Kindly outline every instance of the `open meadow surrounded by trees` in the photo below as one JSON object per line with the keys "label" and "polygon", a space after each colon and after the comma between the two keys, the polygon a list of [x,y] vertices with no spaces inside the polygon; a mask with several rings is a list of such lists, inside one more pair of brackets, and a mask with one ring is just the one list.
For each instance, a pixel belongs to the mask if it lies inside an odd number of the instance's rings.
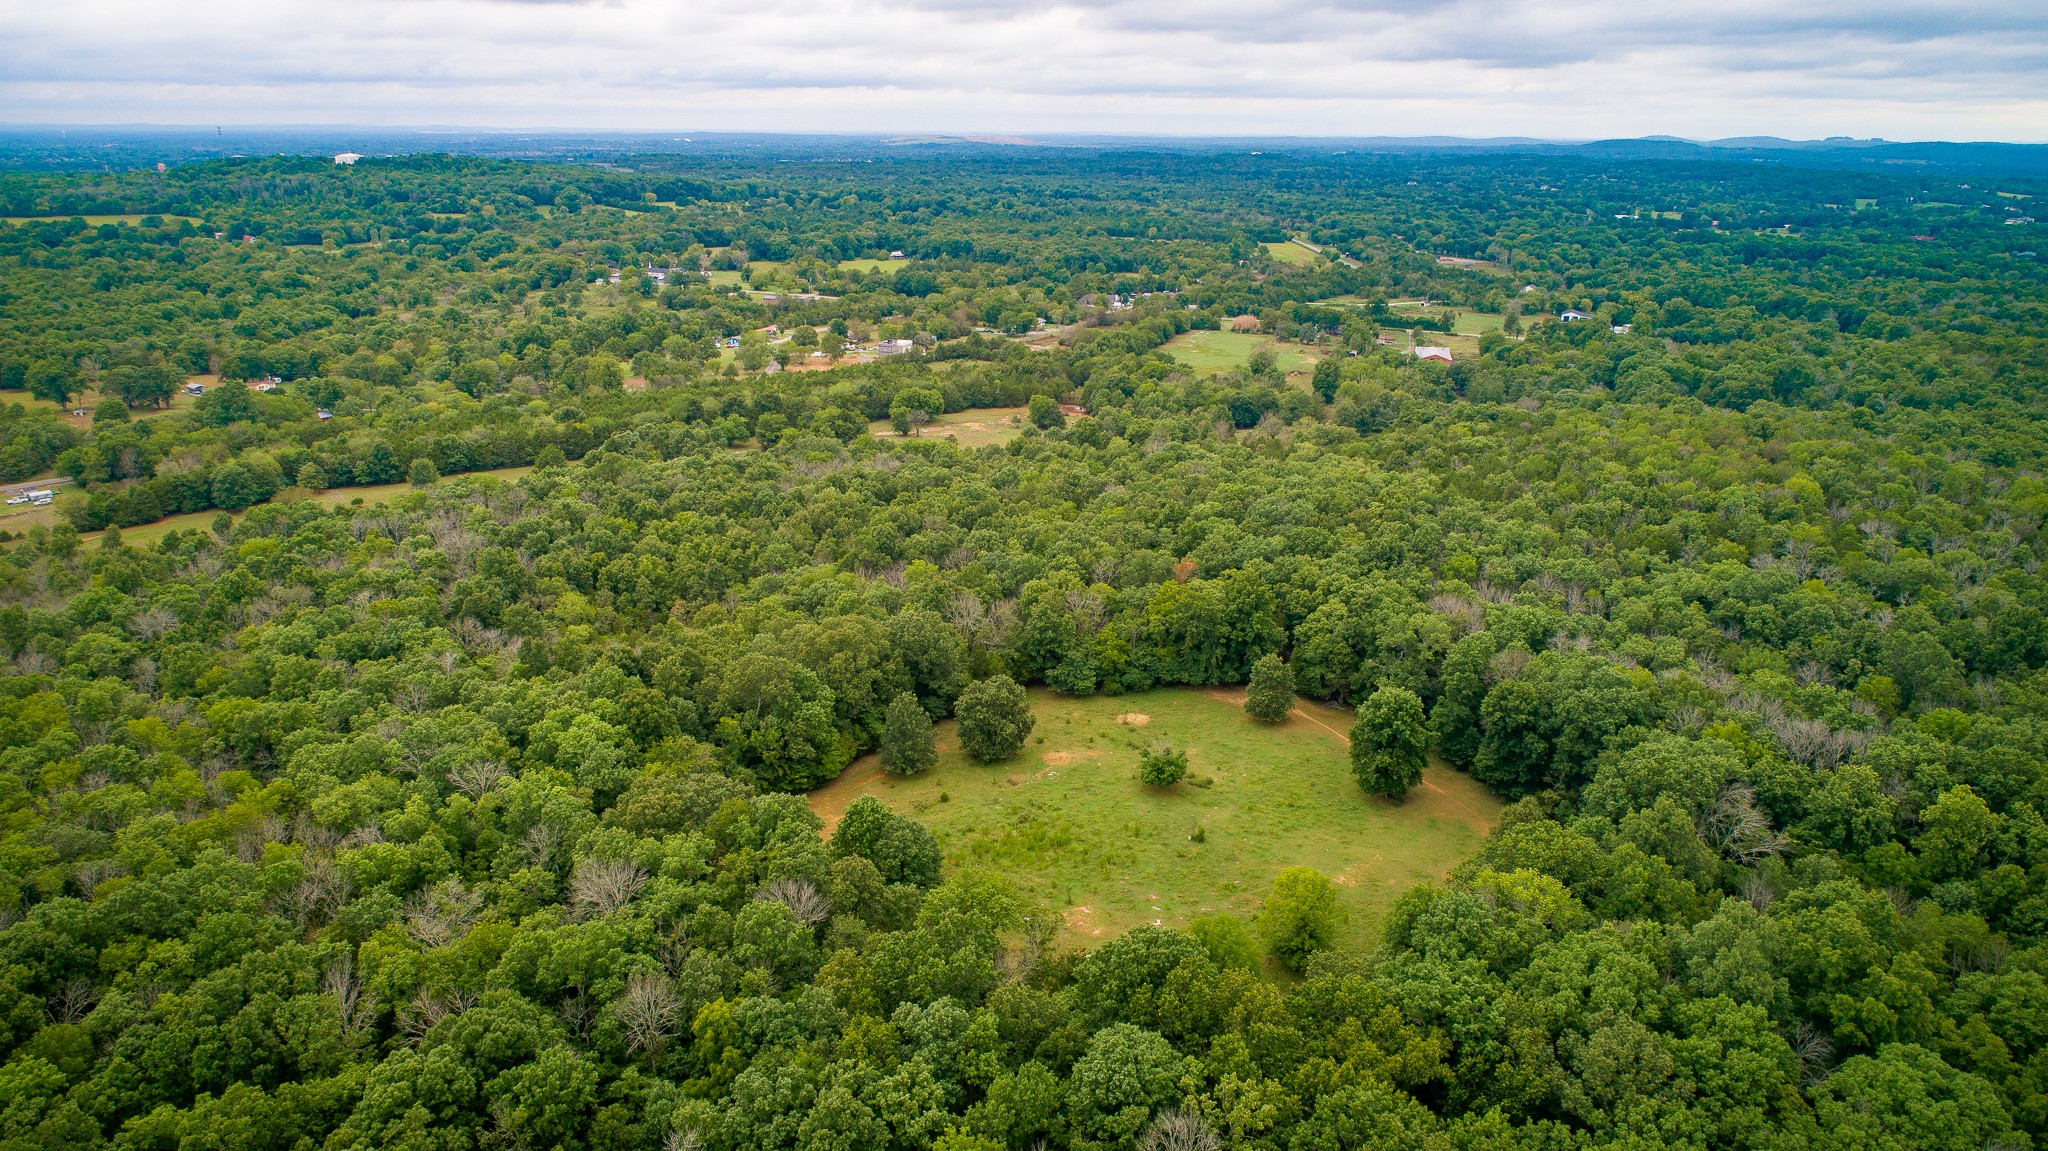
{"label": "open meadow surrounded by trees", "polygon": [[1852,167],[1572,155],[905,147],[857,162],[794,145],[572,164],[472,156],[221,159],[132,172],[10,168],[0,190],[0,483],[0,671],[0,1149],[794,1151],[1744,1149],[2031,1149],[2048,1128],[2048,290],[2031,215],[2048,181],[1930,163]]}

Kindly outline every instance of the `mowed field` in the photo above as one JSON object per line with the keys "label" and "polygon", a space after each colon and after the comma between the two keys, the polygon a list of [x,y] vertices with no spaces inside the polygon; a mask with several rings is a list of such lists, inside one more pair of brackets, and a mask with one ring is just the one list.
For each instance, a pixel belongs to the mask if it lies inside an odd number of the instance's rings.
{"label": "mowed field", "polygon": [[[1024,407],[1001,407],[997,408],[969,409],[939,416],[917,433],[917,437],[941,439],[951,437],[959,446],[968,448],[1005,443],[1019,435],[1026,424],[1028,409]],[[898,438],[888,419],[870,422],[869,432],[879,439]]]}
{"label": "mowed field", "polygon": [[893,272],[909,265],[910,260],[901,258],[866,258],[839,261],[836,267],[842,271],[857,271],[870,273],[879,272]]}
{"label": "mowed field", "polygon": [[1278,365],[1285,373],[1312,372],[1318,357],[1299,345],[1280,343],[1271,335],[1204,330],[1194,330],[1176,336],[1163,347],[1173,358],[1204,375],[1245,367],[1254,353],[1263,348],[1275,351]]}
{"label": "mowed field", "polygon": [[1322,256],[1298,244],[1290,242],[1267,243],[1263,245],[1271,257],[1278,262],[1293,265],[1308,265],[1322,262]]}
{"label": "mowed field", "polygon": [[[1066,943],[1089,947],[1141,923],[1181,926],[1203,912],[1255,915],[1277,872],[1291,865],[1313,866],[1337,882],[1346,918],[1341,937],[1346,947],[1369,947],[1396,897],[1414,884],[1437,880],[1476,849],[1500,811],[1500,803],[1466,775],[1435,765],[1403,805],[1366,797],[1350,772],[1346,739],[1350,714],[1304,701],[1285,724],[1266,726],[1244,715],[1241,689],[1165,689],[1119,697],[1068,698],[1037,688],[1029,694],[1038,725],[1027,748],[1010,762],[981,766],[961,753],[949,720],[941,724],[938,766],[909,779],[885,775],[871,754],[809,798],[830,829],[854,799],[871,794],[931,828],[944,846],[949,867],[981,865],[1001,872],[1043,905],[1064,910]],[[1140,750],[1159,741],[1188,752],[1190,779],[1170,789],[1149,788],[1136,777]]]}
{"label": "mowed field", "polygon": [[1462,307],[1423,306],[1396,301],[1389,306],[1397,315],[1414,316],[1427,316],[1437,320],[1451,314],[1454,333],[1475,336],[1502,329],[1505,317],[1500,314],[1482,312]]}

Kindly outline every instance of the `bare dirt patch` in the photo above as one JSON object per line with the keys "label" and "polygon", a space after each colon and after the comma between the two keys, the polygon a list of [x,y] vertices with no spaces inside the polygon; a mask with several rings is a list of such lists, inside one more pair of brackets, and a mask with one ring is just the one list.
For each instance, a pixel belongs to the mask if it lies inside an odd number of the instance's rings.
{"label": "bare dirt patch", "polygon": [[1115,722],[1134,727],[1141,727],[1150,723],[1151,715],[1140,712],[1126,712],[1115,716]]}

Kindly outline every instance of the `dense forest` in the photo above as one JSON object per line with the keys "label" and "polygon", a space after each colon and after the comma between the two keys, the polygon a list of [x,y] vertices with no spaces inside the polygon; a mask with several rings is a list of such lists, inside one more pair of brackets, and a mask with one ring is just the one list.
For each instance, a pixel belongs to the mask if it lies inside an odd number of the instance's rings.
{"label": "dense forest", "polygon": [[[0,1148],[1182,1149],[2031,1148],[2048,1127],[2048,290],[2028,213],[2048,181],[1646,159],[983,150],[855,161],[624,156],[593,167],[445,157],[223,160],[127,174],[0,174],[0,481],[68,481],[51,514],[0,546]],[[1256,920],[1215,915],[1076,948],[1044,907],[883,803],[858,802],[830,833],[802,796],[872,749],[913,769],[939,720],[997,761],[1024,743],[1018,683],[1076,695],[1248,682],[1284,716],[1289,693],[1357,708],[1360,776],[1396,798],[1423,747],[1512,802],[1477,856],[1401,899],[1368,952],[1330,945],[1327,878],[1284,870]],[[1251,323],[1317,363],[1291,378],[1267,352],[1218,371],[1191,367],[1170,340]],[[1499,319],[1447,365],[1384,341],[1455,311]],[[1025,408],[1017,434],[974,447],[921,427],[949,412]],[[346,503],[348,488],[410,483],[411,491]]]}

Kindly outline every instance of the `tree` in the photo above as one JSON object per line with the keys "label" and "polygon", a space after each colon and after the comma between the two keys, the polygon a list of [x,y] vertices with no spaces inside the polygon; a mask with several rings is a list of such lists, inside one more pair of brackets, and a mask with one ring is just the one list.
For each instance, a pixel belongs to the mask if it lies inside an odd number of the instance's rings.
{"label": "tree", "polygon": [[101,379],[100,392],[118,397],[130,407],[158,407],[166,403],[172,396],[180,377],[175,371],[161,364],[122,364],[109,369]]}
{"label": "tree", "polygon": [[889,411],[892,426],[899,435],[912,435],[944,410],[944,399],[938,391],[925,388],[909,388],[898,391],[891,400]]}
{"label": "tree", "polygon": [[429,457],[414,457],[409,466],[407,476],[410,485],[417,488],[430,487],[440,479],[440,474],[433,461]]}
{"label": "tree", "polygon": [[1055,399],[1041,394],[1036,394],[1030,397],[1028,408],[1028,417],[1033,425],[1042,430],[1047,430],[1066,427],[1066,418]]}
{"label": "tree", "polygon": [[1177,1096],[1181,1078],[1192,1061],[1180,1055],[1162,1035],[1127,1023],[1116,1023],[1100,1031],[1090,1040],[1086,1053],[1075,1063],[1068,1085],[1068,1112],[1077,1134],[1101,1146],[1129,1146],[1159,1106]]}
{"label": "tree", "polygon": [[1274,654],[1267,654],[1254,663],[1247,691],[1245,710],[1251,717],[1270,723],[1277,723],[1286,719],[1295,702],[1295,686],[1291,667]]}
{"label": "tree", "polygon": [[913,775],[930,767],[936,762],[936,746],[934,728],[929,715],[913,693],[898,693],[888,706],[880,744],[879,758],[885,771],[899,775]]}
{"label": "tree", "polygon": [[93,410],[93,425],[97,427],[130,422],[129,406],[119,398],[109,397],[100,401]]}
{"label": "tree", "polygon": [[1024,689],[1006,675],[999,674],[969,685],[956,702],[955,709],[962,746],[971,757],[986,764],[1012,757],[1022,749],[1035,724]]}
{"label": "tree", "polygon": [[194,410],[204,424],[211,427],[226,427],[234,422],[251,420],[256,414],[253,392],[241,380],[224,380],[205,392],[194,405]]}
{"label": "tree", "polygon": [[1332,947],[1340,918],[1335,885],[1317,870],[1305,867],[1290,867],[1279,872],[1257,920],[1257,928],[1269,955],[1289,970],[1302,971],[1312,953]]}
{"label": "tree", "polygon": [[30,395],[62,407],[67,405],[71,397],[81,390],[81,378],[76,366],[58,360],[42,359],[30,365],[25,375],[26,388]]}
{"label": "tree", "polygon": [[1312,379],[1312,387],[1317,396],[1325,403],[1334,402],[1340,383],[1340,365],[1337,356],[1327,356],[1317,362]]}
{"label": "tree", "polygon": [[1470,768],[1481,744],[1481,709],[1487,694],[1486,676],[1490,662],[1498,650],[1498,641],[1489,631],[1479,631],[1463,637],[1453,644],[1444,661],[1440,681],[1440,689],[1430,716],[1432,734],[1444,759],[1461,768]]}
{"label": "tree", "polygon": [[213,470],[211,487],[211,501],[216,507],[239,510],[268,498],[274,492],[264,489],[259,478],[251,468],[239,462],[230,461]]}
{"label": "tree", "polygon": [[296,486],[311,491],[325,491],[328,485],[328,480],[324,470],[315,462],[309,461],[301,466],[295,480]]}
{"label": "tree", "polygon": [[1358,708],[1357,719],[1351,731],[1350,757],[1361,787],[1371,794],[1400,800],[1422,780],[1429,738],[1422,703],[1415,693],[1404,687],[1384,684]]}
{"label": "tree", "polygon": [[1181,781],[1187,775],[1188,765],[1186,753],[1165,745],[1158,745],[1141,752],[1139,772],[1141,780],[1148,785],[1156,787],[1169,787]]}
{"label": "tree", "polygon": [[745,767],[752,770],[765,788],[792,792],[808,790],[835,777],[851,757],[854,746],[834,728],[834,694],[815,673],[787,658],[755,652],[740,657],[720,676],[714,737]]}
{"label": "tree", "polygon": [[872,796],[863,796],[848,807],[831,836],[830,851],[836,857],[858,855],[872,863],[885,881],[925,887],[936,886],[940,879],[942,855],[936,839],[927,828],[889,809],[882,801]]}

